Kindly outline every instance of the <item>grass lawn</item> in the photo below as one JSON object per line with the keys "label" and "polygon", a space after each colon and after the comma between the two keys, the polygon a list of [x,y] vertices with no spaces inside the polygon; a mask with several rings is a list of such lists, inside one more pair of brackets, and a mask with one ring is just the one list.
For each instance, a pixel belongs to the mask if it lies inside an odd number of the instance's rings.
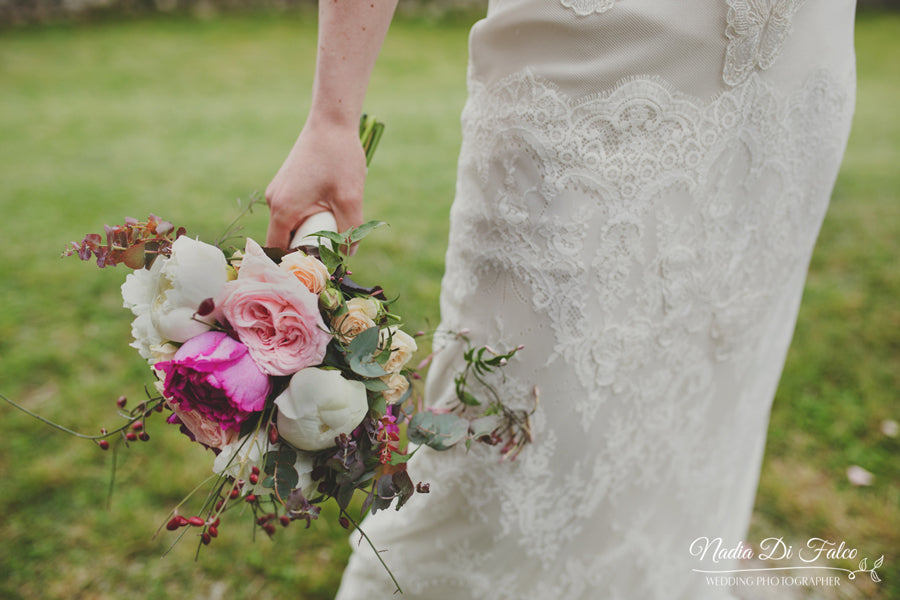
{"label": "grass lawn", "polygon": [[[150,378],[145,363],[130,348],[130,313],[121,308],[122,268],[100,270],[74,259],[57,258],[66,242],[128,217],[156,213],[206,240],[217,236],[237,212],[236,199],[264,190],[297,135],[307,109],[315,46],[315,23],[310,14],[284,17],[260,15],[199,21],[164,20],[8,31],[0,36],[0,223],[0,392],[49,418],[86,433],[116,422],[114,399],[124,393],[136,402]],[[859,597],[900,598],[900,440],[881,433],[883,419],[900,420],[897,398],[900,379],[900,274],[895,266],[900,250],[900,123],[893,108],[900,89],[900,17],[870,13],[858,19],[859,93],[854,132],[812,266],[795,338],[776,402],[750,541],[778,535],[801,544],[811,537],[844,540],[871,561],[884,553],[881,584],[844,581]],[[210,454],[183,442],[175,429],[150,422],[152,441],[121,452],[113,506],[105,510],[110,457],[91,444],[56,432],[0,404],[0,598],[332,598],[349,552],[345,533],[328,514],[307,532],[294,525],[273,541],[250,538],[250,524],[232,517],[211,549],[194,562],[195,544],[188,539],[162,558],[172,537],[152,534],[181,497],[208,474]],[[367,215],[390,221],[393,231],[373,234],[353,264],[359,272],[387,272],[381,284],[401,296],[397,309],[408,316],[411,330],[432,328],[438,317],[437,301],[459,140],[458,119],[465,97],[467,23],[401,19],[393,25],[373,78],[366,108],[389,125],[367,181]],[[874,484],[863,488],[850,486],[845,469],[855,463],[874,473]],[[246,219],[247,234],[263,239],[268,215],[263,208]]]}

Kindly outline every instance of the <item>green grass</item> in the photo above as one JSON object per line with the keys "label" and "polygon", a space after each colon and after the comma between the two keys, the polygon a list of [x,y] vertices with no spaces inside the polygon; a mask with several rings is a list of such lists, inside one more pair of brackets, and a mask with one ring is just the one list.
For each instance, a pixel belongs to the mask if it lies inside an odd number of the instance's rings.
{"label": "green grass", "polygon": [[[57,258],[65,242],[123,217],[159,214],[206,240],[218,235],[236,213],[236,199],[264,189],[300,130],[307,106],[315,44],[315,23],[308,14],[277,17],[262,15],[204,21],[166,20],[11,31],[0,37],[0,338],[0,392],[43,415],[85,432],[115,421],[114,398],[123,393],[136,400],[149,378],[145,363],[130,348],[130,316],[122,307],[118,288],[126,272]],[[894,265],[900,252],[900,122],[892,110],[900,90],[898,16],[862,16],[858,26],[859,86],[857,116],[847,156],[813,261],[797,331],[777,396],[751,540],[774,535],[801,541],[814,536],[844,539],[871,559],[885,553],[882,585],[853,584],[868,598],[900,598],[900,485],[899,442],[878,432],[882,419],[899,419],[896,394],[900,386],[900,275]],[[327,517],[308,530],[279,532],[277,541],[250,540],[248,522],[231,518],[211,549],[194,562],[195,542],[187,540],[162,559],[171,537],[152,535],[184,493],[208,474],[210,454],[184,444],[174,429],[151,423],[152,442],[122,452],[113,507],[104,510],[110,457],[90,444],[52,431],[13,409],[0,407],[0,540],[0,598],[177,598],[228,597],[331,599],[349,552],[344,531]],[[409,317],[411,329],[434,327],[459,138],[458,118],[465,98],[466,23],[401,19],[393,26],[373,78],[366,109],[389,124],[367,181],[367,215],[388,220],[394,231],[373,234],[353,264],[359,272],[386,272],[382,285],[400,296],[398,310]],[[844,472],[853,463],[876,474],[870,489],[850,486]],[[246,220],[247,234],[264,238],[267,214],[263,208]]]}

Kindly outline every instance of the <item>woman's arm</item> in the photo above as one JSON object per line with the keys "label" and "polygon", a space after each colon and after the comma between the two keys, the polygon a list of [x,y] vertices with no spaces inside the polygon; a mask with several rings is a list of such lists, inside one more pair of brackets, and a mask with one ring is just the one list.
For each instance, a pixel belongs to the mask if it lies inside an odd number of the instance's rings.
{"label": "woman's arm", "polygon": [[362,200],[366,169],[365,156],[360,143],[358,127],[369,79],[398,0],[319,0],[318,47],[311,108],[305,125],[284,163],[266,190],[266,199],[271,211],[266,246],[288,248],[291,234],[308,216],[328,210],[334,214],[339,232],[362,223]]}

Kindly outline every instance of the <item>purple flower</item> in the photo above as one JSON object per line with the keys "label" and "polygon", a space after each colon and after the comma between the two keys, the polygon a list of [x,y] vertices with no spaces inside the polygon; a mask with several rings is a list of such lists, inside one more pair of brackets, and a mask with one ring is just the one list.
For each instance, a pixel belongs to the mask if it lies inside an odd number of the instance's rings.
{"label": "purple flower", "polygon": [[235,429],[253,413],[263,409],[270,387],[269,379],[257,366],[249,354],[246,346],[222,332],[210,331],[191,338],[180,347],[172,360],[158,362],[153,366],[165,374],[164,395],[182,411],[196,411],[206,418],[219,424],[222,430]]}

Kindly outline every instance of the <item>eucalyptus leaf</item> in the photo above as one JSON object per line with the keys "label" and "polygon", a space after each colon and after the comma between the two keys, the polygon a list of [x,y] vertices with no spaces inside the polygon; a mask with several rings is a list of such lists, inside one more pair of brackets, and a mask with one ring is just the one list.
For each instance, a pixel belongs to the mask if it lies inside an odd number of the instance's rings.
{"label": "eucalyptus leaf", "polygon": [[369,391],[376,392],[382,392],[388,390],[389,386],[380,379],[367,379],[362,382]]}
{"label": "eucalyptus leaf", "polygon": [[378,350],[379,334],[379,329],[376,327],[370,327],[353,338],[348,347],[349,354],[373,354]]}
{"label": "eucalyptus leaf", "polygon": [[383,376],[388,374],[372,355],[361,356],[357,355],[351,355],[349,362],[351,368],[353,372],[364,377],[375,378]]}
{"label": "eucalyptus leaf", "polygon": [[436,450],[447,450],[467,436],[469,429],[469,421],[452,414],[436,414],[430,411],[423,411],[415,415],[411,420],[407,429],[407,435],[410,442],[427,445]]}

